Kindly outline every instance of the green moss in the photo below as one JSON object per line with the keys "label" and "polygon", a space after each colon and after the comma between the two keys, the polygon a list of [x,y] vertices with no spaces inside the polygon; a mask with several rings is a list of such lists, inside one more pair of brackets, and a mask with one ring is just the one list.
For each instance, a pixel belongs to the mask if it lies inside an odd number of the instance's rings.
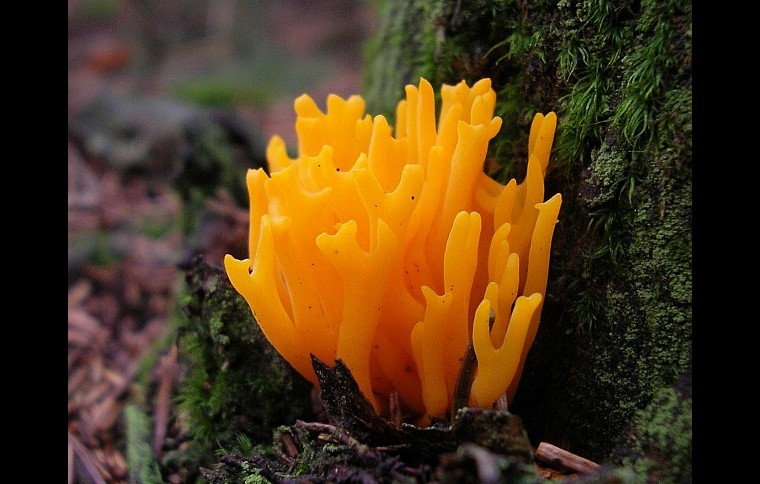
{"label": "green moss", "polygon": [[163,482],[157,463],[153,455],[150,442],[152,434],[150,418],[137,404],[132,403],[125,407],[124,414],[127,439],[127,458],[130,474],[135,482],[150,483],[157,484]]}
{"label": "green moss", "polygon": [[246,302],[232,287],[223,271],[196,258],[187,275],[187,296],[182,307],[187,318],[180,332],[181,353],[188,361],[190,372],[184,381],[179,400],[179,406],[186,415],[192,434],[192,448],[186,454],[196,456],[200,463],[208,462],[217,449],[248,451],[252,445],[270,441],[273,431],[277,426],[312,416],[310,406],[310,384],[296,373],[265,339]]}
{"label": "green moss", "polygon": [[404,95],[403,87],[409,83],[416,83],[420,76],[425,76],[430,81],[431,67],[439,41],[439,26],[430,19],[442,18],[443,1],[437,0],[433,1],[388,1],[379,6],[380,18],[377,36],[369,41],[365,49],[365,66],[363,96],[366,102],[368,112],[375,114],[384,114],[390,123],[394,123],[396,103]]}
{"label": "green moss", "polygon": [[691,377],[689,372],[676,387],[661,389],[644,409],[636,412],[635,420],[630,433],[621,444],[615,457],[617,462],[634,470],[641,476],[647,476],[663,483],[685,483],[692,482],[692,410]]}
{"label": "green moss", "polygon": [[261,475],[257,468],[252,468],[246,460],[241,463],[241,468],[243,472],[244,472],[249,474],[243,477],[241,482],[244,484],[264,484],[272,482]]}

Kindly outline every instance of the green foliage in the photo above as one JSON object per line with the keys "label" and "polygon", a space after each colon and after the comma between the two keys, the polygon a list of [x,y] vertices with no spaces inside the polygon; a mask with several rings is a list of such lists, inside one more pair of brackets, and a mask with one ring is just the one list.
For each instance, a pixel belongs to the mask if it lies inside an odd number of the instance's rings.
{"label": "green foliage", "polygon": [[243,461],[241,465],[242,471],[251,473],[243,477],[242,484],[266,484],[272,482],[263,476],[257,468],[251,468],[247,461]]}
{"label": "green foliage", "polygon": [[648,1],[642,3],[642,9],[648,10],[649,15],[635,27],[634,48],[622,60],[621,64],[624,69],[623,76],[623,99],[618,106],[613,117],[613,123],[629,143],[635,145],[641,141],[650,142],[655,134],[652,128],[654,116],[662,102],[662,98],[667,89],[669,71],[677,70],[679,58],[672,55],[673,43],[682,48],[688,47],[680,44],[685,40],[690,41],[690,31],[684,35],[658,19],[677,17],[683,13],[683,2],[658,2]]}
{"label": "green foliage", "polygon": [[178,221],[167,218],[151,217],[142,217],[138,222],[141,233],[154,240],[158,240],[168,236],[173,232],[177,231]]}
{"label": "green foliage", "polygon": [[276,92],[259,82],[252,82],[234,81],[227,78],[201,78],[199,79],[185,81],[172,87],[171,94],[175,97],[204,106],[236,106],[241,105],[264,106],[271,102]]}
{"label": "green foliage", "polygon": [[119,8],[121,2],[118,0],[87,0],[78,5],[78,13],[87,20],[98,20],[111,17],[118,15]]}
{"label": "green foliage", "polygon": [[69,249],[70,253],[69,258],[78,261],[85,262],[96,267],[110,267],[118,262],[124,251],[118,246],[112,233],[102,230],[87,233],[76,234],[71,237],[69,241]]}
{"label": "green foliage", "polygon": [[553,30],[554,51],[557,73],[562,82],[558,100],[558,107],[563,119],[557,134],[557,153],[561,163],[567,163],[576,166],[590,155],[588,148],[603,140],[609,127],[613,104],[617,101],[618,81],[614,71],[630,40],[630,30],[626,28],[625,17],[630,13],[630,7],[623,4],[616,9],[611,2],[560,2],[554,24],[562,26]]}
{"label": "green foliage", "polygon": [[221,457],[225,455],[233,454],[244,455],[250,455],[254,450],[254,445],[247,435],[240,433],[235,436],[235,442],[233,447],[229,448],[221,447],[215,450],[216,457]]}
{"label": "green foliage", "polygon": [[157,462],[153,456],[151,445],[151,422],[149,417],[137,404],[131,403],[126,406],[124,410],[127,444],[127,459],[130,475],[135,483],[156,484],[164,482],[161,477]]}

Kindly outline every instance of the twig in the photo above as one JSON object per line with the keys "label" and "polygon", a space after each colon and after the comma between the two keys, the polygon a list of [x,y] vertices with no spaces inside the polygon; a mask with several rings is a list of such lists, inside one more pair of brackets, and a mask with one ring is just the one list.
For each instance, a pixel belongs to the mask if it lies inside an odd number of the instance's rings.
{"label": "twig", "polygon": [[541,442],[536,450],[535,455],[537,459],[549,464],[557,465],[569,470],[584,474],[589,474],[593,473],[599,469],[600,465],[594,462],[574,454],[570,452],[545,442]]}
{"label": "twig", "polygon": [[296,420],[295,425],[310,431],[319,432],[328,434],[332,434],[336,432],[337,427],[333,425],[317,422],[308,422],[300,420]]}
{"label": "twig", "polygon": [[353,449],[361,459],[367,462],[377,464],[378,458],[376,454],[371,451],[367,445],[362,443],[353,437],[344,429],[333,425],[316,422],[305,422],[301,420],[297,420],[296,425],[305,429],[322,433],[327,434],[332,438],[337,439],[337,441]]}
{"label": "twig", "polygon": [[286,463],[288,466],[288,472],[292,471],[293,467],[295,464],[295,459],[290,457],[284,452],[278,449],[277,448],[275,452],[279,459]]}
{"label": "twig", "polygon": [[75,459],[74,460],[81,464],[80,470],[87,475],[82,477],[89,477],[89,479],[84,479],[97,484],[105,484],[105,481],[98,470],[97,464],[88,449],[70,432],[68,432],[68,441],[70,446],[72,447]]}
{"label": "twig", "polygon": [[293,458],[297,457],[298,453],[298,449],[291,435],[287,433],[282,433],[279,438],[279,439],[282,444],[284,448],[285,452],[289,458]]}
{"label": "twig", "polygon": [[140,360],[135,360],[130,363],[125,370],[123,374],[123,379],[121,383],[113,387],[109,394],[109,396],[115,399],[120,398],[123,393],[128,390],[140,367]]}

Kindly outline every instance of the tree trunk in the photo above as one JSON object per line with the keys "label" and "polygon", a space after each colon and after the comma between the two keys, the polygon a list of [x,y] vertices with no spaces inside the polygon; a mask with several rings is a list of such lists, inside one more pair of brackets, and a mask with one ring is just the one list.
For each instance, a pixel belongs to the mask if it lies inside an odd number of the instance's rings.
{"label": "tree trunk", "polygon": [[665,481],[690,482],[691,473],[692,241],[691,1],[562,1],[558,2],[389,0],[383,3],[379,31],[367,51],[364,93],[369,112],[393,118],[396,100],[403,98],[403,86],[424,77],[434,85],[490,77],[497,94],[496,114],[504,119],[502,131],[493,141],[488,155],[501,165],[500,181],[524,176],[530,120],[535,112],[556,111],[559,120],[545,193],[562,192],[563,203],[554,238],[549,279],[541,326],[510,410],[522,417],[532,442],[547,441],[597,461],[636,462]]}

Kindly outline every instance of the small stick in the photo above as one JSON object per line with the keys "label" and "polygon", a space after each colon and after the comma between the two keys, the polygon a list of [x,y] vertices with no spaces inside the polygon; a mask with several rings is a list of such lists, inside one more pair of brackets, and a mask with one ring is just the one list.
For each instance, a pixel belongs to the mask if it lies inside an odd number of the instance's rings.
{"label": "small stick", "polygon": [[295,459],[294,459],[289,456],[284,452],[278,449],[276,451],[276,455],[284,462],[288,465],[289,472],[291,471],[295,463]]}
{"label": "small stick", "polygon": [[291,435],[286,433],[281,434],[279,439],[283,446],[286,454],[290,459],[297,457],[298,453],[298,449]]}
{"label": "small stick", "polygon": [[296,425],[307,430],[320,432],[324,434],[330,434],[325,437],[334,441],[336,440],[341,443],[353,449],[363,461],[377,464],[377,456],[372,453],[367,445],[362,443],[353,437],[343,428],[317,422],[307,422],[300,420],[296,420]]}
{"label": "small stick", "polygon": [[331,433],[335,432],[337,428],[333,425],[317,422],[308,422],[301,420],[296,420],[296,426],[312,431],[326,433]]}
{"label": "small stick", "polygon": [[598,470],[601,466],[594,462],[574,454],[570,452],[545,442],[541,442],[538,447],[535,453],[535,458],[544,462],[560,466],[569,470],[584,474],[591,474]]}
{"label": "small stick", "polygon": [[68,432],[68,441],[73,449],[76,463],[78,461],[81,465],[80,472],[76,472],[77,475],[83,479],[87,478],[88,481],[97,484],[105,484],[106,482],[101,475],[94,457],[90,451],[81,443],[77,437],[70,432]]}

